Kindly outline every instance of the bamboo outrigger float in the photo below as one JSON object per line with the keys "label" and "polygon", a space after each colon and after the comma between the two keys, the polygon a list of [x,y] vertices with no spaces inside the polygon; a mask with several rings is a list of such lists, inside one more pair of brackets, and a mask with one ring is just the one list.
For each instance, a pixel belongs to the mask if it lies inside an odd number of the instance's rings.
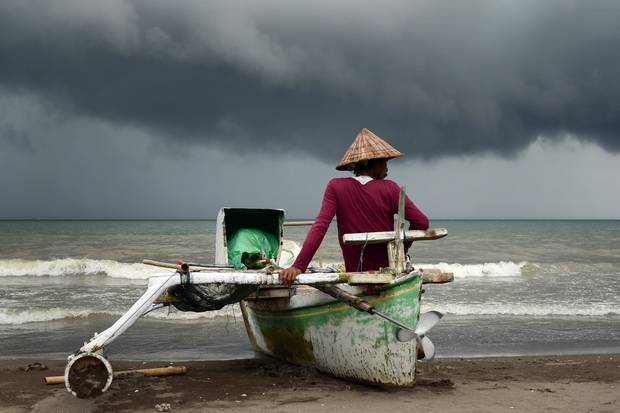
{"label": "bamboo outrigger float", "polygon": [[[281,285],[276,270],[291,264],[300,249],[293,243],[283,240],[284,210],[223,208],[217,217],[215,263],[209,266],[193,264],[168,264],[145,260],[146,264],[156,265],[174,270],[149,279],[147,290],[126,313],[109,328],[96,335],[69,357],[64,376],[67,390],[78,397],[93,397],[107,390],[113,379],[112,367],[103,354],[105,347],[117,338],[144,314],[171,304],[184,309],[175,303],[179,290],[214,285],[236,286],[247,291],[239,301],[250,342],[255,350],[289,362],[313,367],[338,377],[366,383],[412,387],[415,383],[415,367],[419,354],[430,361],[436,352],[426,334],[443,316],[435,311],[419,314],[423,282],[448,282],[452,280],[451,274],[429,273],[410,267],[403,247],[405,241],[435,240],[447,236],[447,230],[404,231],[404,189],[402,189],[398,218],[393,232],[346,234],[343,241],[347,244],[387,243],[390,267],[377,272],[337,272],[332,268],[299,275],[292,286]],[[240,228],[258,228],[277,236],[280,246],[276,264],[261,270],[234,270],[228,264],[228,240]]]}

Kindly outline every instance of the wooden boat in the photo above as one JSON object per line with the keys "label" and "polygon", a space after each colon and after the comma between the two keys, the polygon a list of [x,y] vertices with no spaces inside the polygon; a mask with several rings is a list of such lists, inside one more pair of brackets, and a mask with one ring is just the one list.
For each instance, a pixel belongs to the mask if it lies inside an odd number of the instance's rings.
{"label": "wooden boat", "polygon": [[441,317],[440,313],[432,311],[421,314],[420,307],[423,282],[451,282],[451,274],[428,273],[408,267],[403,246],[404,241],[434,240],[448,235],[446,229],[404,231],[404,188],[394,232],[346,234],[343,242],[351,244],[386,243],[390,267],[378,272],[338,272],[332,268],[320,269],[298,276],[294,286],[282,286],[274,269],[236,271],[228,266],[228,240],[240,228],[257,228],[276,236],[280,246],[276,262],[282,267],[290,266],[299,250],[298,246],[283,239],[285,223],[283,210],[223,208],[217,217],[215,263],[211,266],[144,262],[176,270],[149,279],[148,290],[116,323],[84,344],[80,349],[68,357],[69,361],[65,370],[65,383],[68,390],[77,397],[92,397],[108,389],[113,377],[112,366],[103,356],[104,349],[138,319],[149,312],[174,303],[175,291],[189,287],[215,285],[252,286],[253,293],[244,297],[240,304],[249,339],[255,350],[288,362],[315,367],[320,370],[341,378],[366,383],[412,387],[415,383],[415,366],[419,355],[431,360],[436,350],[426,334]]}

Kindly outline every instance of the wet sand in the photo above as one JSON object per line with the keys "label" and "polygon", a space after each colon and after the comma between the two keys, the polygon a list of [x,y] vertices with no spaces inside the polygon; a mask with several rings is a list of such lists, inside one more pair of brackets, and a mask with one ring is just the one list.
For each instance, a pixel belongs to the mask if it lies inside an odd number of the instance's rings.
{"label": "wet sand", "polygon": [[[236,412],[334,412],[414,411],[435,412],[551,412],[555,411],[620,412],[620,354],[595,356],[523,357],[466,359],[443,359],[419,366],[418,385],[411,389],[382,388],[350,383],[320,373],[312,369],[288,365],[266,358],[242,360],[175,363],[189,367],[187,375],[160,378],[130,377],[115,379],[109,391],[95,399],[83,400],[72,397],[62,385],[51,386],[43,384],[43,376],[63,374],[65,361],[21,359],[0,361],[0,412],[157,412],[156,405],[169,404],[172,412],[209,412],[213,411]],[[115,370],[164,366],[169,363],[155,362],[112,362]],[[35,362],[43,363],[48,369],[23,371],[22,368]]]}

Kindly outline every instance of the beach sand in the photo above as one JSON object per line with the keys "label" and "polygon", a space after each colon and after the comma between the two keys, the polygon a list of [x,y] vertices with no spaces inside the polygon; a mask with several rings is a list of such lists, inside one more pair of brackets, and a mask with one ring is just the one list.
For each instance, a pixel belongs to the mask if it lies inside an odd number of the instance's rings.
{"label": "beach sand", "polygon": [[[153,378],[133,377],[115,379],[109,391],[98,398],[85,400],[72,397],[62,385],[49,386],[43,383],[43,376],[63,374],[65,361],[18,359],[0,361],[0,412],[156,412],[156,404],[169,403],[172,412],[209,412],[213,411],[236,412],[374,412],[378,411],[469,412],[554,412],[620,412],[620,355],[608,355],[482,358],[466,359],[442,359],[419,365],[418,385],[411,389],[382,388],[350,383],[320,373],[312,369],[283,364],[267,358],[228,361],[176,362],[175,366],[186,365],[190,370],[183,376]],[[112,362],[115,369],[155,367],[170,364],[161,362]],[[21,369],[34,362],[42,362],[49,369],[25,371]]]}

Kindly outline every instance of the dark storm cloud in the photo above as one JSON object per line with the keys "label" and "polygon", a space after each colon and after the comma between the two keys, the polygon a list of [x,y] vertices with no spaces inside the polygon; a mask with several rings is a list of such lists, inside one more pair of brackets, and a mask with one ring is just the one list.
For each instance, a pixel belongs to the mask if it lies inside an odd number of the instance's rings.
{"label": "dark storm cloud", "polygon": [[21,150],[25,152],[30,152],[34,151],[33,145],[30,139],[24,131],[20,130],[13,125],[9,123],[4,125],[0,125],[0,141],[9,146],[12,146]]}
{"label": "dark storm cloud", "polygon": [[298,151],[336,159],[362,125],[370,128],[408,154],[421,157],[488,152],[510,155],[527,146],[539,135],[553,137],[571,134],[614,152],[620,151],[620,52],[620,3],[616,1],[449,1],[363,2],[252,2],[244,7],[237,2],[174,1],[120,1],[44,0],[38,1],[4,1],[0,6],[0,86],[35,93],[70,112],[143,128],[172,141],[200,141],[246,151]]}

